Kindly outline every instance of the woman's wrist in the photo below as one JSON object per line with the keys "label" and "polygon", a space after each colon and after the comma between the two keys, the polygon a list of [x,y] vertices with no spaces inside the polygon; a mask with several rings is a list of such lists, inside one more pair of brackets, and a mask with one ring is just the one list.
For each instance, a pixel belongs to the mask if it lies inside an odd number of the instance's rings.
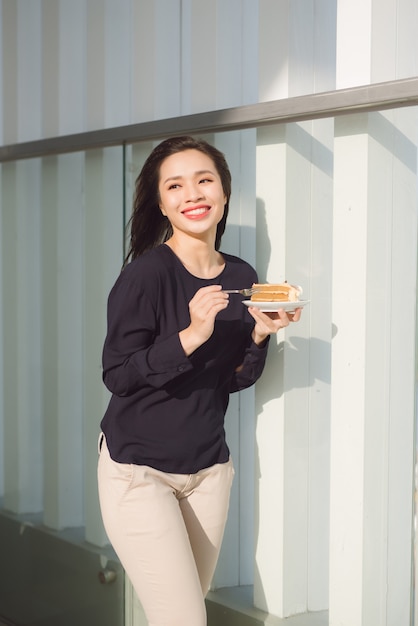
{"label": "woman's wrist", "polygon": [[253,329],[252,334],[252,339],[255,344],[259,347],[263,347],[264,346],[266,341],[269,336],[268,334],[263,334],[257,333],[255,329]]}
{"label": "woman's wrist", "polygon": [[185,329],[179,332],[179,336],[180,342],[182,346],[186,356],[189,356],[205,342],[190,326]]}

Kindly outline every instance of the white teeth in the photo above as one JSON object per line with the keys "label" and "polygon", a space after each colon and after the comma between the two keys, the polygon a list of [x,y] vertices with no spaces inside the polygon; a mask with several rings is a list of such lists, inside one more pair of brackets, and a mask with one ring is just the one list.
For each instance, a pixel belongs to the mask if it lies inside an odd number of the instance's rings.
{"label": "white teeth", "polygon": [[186,215],[200,215],[206,212],[206,208],[196,208],[198,209],[191,210],[186,212]]}

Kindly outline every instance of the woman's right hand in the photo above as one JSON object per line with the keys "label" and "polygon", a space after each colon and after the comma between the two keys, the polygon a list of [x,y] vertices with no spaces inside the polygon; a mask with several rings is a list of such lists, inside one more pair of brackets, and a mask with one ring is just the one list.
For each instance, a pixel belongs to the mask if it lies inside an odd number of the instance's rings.
{"label": "woman's right hand", "polygon": [[222,291],[221,285],[211,285],[199,289],[189,303],[190,325],[179,333],[180,340],[186,355],[188,356],[209,339],[213,332],[216,315],[228,306],[229,298],[228,294]]}

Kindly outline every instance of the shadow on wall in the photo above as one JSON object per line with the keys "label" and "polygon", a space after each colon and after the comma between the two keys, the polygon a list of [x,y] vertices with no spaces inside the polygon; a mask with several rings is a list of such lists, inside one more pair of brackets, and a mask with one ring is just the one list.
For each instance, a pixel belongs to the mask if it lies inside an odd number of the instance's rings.
{"label": "shadow on wall", "polygon": [[[327,341],[317,337],[308,336],[302,336],[298,333],[290,335],[290,328],[286,334],[286,340],[281,340],[281,336],[271,338],[267,364],[262,376],[263,382],[262,404],[265,404],[271,400],[280,397],[286,392],[296,388],[301,389],[314,386],[316,382],[320,381],[327,384],[331,384],[331,341]],[[265,202],[257,197],[257,232],[254,234],[254,228],[232,224],[228,225],[224,236],[222,248],[225,252],[238,255],[252,264],[251,253],[244,242],[253,242],[256,235],[257,257],[257,270],[259,282],[265,282],[271,258],[272,245],[270,239],[267,224]],[[292,371],[292,376],[283,376],[284,358],[286,351],[286,368]],[[321,303],[309,304],[303,315],[303,319],[310,315],[310,307]],[[330,340],[337,334],[337,328],[332,324]],[[323,301],[325,307],[331,303]],[[262,405],[257,410],[262,411]]]}
{"label": "shadow on wall", "polygon": [[[306,338],[294,335],[274,345],[274,341],[269,349],[268,360],[263,375],[263,405],[273,399],[282,397],[284,393],[296,389],[302,389],[314,386],[316,382],[320,381],[327,384],[331,384],[331,377],[329,364],[331,359],[331,343],[321,339],[313,337]],[[292,370],[292,377],[283,377],[284,357],[286,347],[286,367]],[[307,353],[310,357],[309,368],[297,366],[303,361],[305,362]]]}
{"label": "shadow on wall", "polygon": [[257,224],[256,242],[257,248],[257,269],[260,282],[266,282],[267,271],[269,266],[271,254],[271,242],[269,236],[267,224],[265,202],[258,197],[256,202]]}

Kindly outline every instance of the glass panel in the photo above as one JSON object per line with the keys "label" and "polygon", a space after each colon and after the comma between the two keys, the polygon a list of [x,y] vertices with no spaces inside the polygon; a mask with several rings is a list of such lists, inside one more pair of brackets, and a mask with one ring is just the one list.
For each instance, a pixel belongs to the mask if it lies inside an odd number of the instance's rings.
{"label": "glass panel", "polygon": [[[335,621],[359,611],[370,624],[385,610],[387,624],[396,616],[398,626],[410,625],[411,571],[415,571],[414,452],[416,409],[417,108],[395,110],[215,134],[206,137],[225,153],[233,177],[233,192],[222,250],[243,257],[257,269],[260,282],[287,281],[301,285],[308,302],[300,322],[271,340],[267,367],[256,387],[232,395],[225,423],[236,472],[228,522],[213,586],[208,598],[209,616],[218,615],[215,604],[229,602],[258,616],[257,610],[285,617],[297,612],[317,612],[326,624],[328,607]],[[40,626],[89,623],[139,625],[145,620],[129,584],[125,593],[123,571],[104,534],[97,498],[96,473],[98,426],[109,399],[100,378],[101,351],[106,329],[106,300],[124,259],[124,227],[130,216],[135,178],[155,142],[145,142],[125,148],[119,147],[4,164],[1,171],[1,392],[0,537],[10,566],[0,582],[0,606],[5,616],[22,623],[36,619]],[[116,571],[116,582],[102,587],[97,574]]]}
{"label": "glass panel", "polygon": [[[4,399],[1,416],[2,432],[2,508],[0,514],[2,553],[10,566],[0,582],[0,615],[17,622],[53,626],[96,623],[122,626],[124,619],[124,573],[107,542],[98,506],[96,475],[99,423],[108,399],[100,379],[101,352],[106,329],[106,302],[109,289],[121,267],[123,255],[123,149],[119,147],[22,161],[2,166],[2,236],[1,249],[2,355]],[[101,584],[109,570],[117,575],[113,584]]]}

